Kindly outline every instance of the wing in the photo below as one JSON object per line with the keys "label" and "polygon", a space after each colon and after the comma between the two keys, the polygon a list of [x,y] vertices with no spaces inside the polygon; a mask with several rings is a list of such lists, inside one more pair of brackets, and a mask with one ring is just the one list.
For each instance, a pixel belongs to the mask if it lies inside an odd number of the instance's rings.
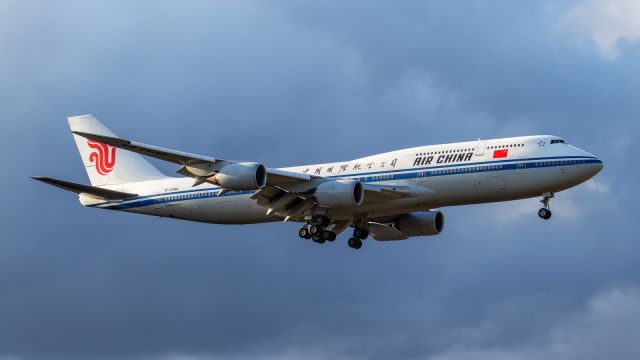
{"label": "wing", "polygon": [[219,159],[187,153],[183,152],[140,143],[128,140],[76,131],[73,131],[74,134],[109,145],[134,152],[144,155],[179,164],[187,164],[193,162],[199,162],[220,163],[224,161]]}
{"label": "wing", "polygon": [[[81,132],[72,131],[77,135],[109,145],[158,159],[178,164],[183,166],[176,173],[197,179],[197,182],[203,176],[220,170],[222,167],[239,162],[220,159],[183,152],[145,144],[128,140],[117,138]],[[308,181],[312,178],[310,175],[283,170],[267,168],[267,184],[272,185],[281,185],[292,184],[301,181]]]}
{"label": "wing", "polygon": [[[313,193],[319,184],[333,180],[328,178],[285,170],[265,167],[267,175],[266,180],[266,185],[255,192],[251,197],[260,205],[266,208],[267,214],[278,214],[283,217],[285,221],[291,218],[297,218],[319,204],[314,200]],[[207,182],[212,182],[213,176],[226,166],[244,163],[188,153],[145,144],[119,138],[74,131],[75,134],[102,143],[133,152],[181,165],[176,173],[195,179],[194,186]],[[386,202],[391,200],[410,196],[409,190],[402,187],[384,186],[367,184],[364,186],[366,203]]]}

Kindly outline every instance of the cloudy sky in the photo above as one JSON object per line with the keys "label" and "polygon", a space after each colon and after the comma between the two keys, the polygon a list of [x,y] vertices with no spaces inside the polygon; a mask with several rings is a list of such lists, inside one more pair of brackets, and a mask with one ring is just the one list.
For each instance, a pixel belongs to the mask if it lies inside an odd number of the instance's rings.
{"label": "cloudy sky", "polygon": [[[0,134],[3,208],[0,212],[0,359],[243,359],[247,358],[466,359],[636,359],[640,357],[640,246],[636,224],[640,214],[637,155],[640,121],[640,3],[636,0],[496,1],[44,1],[0,0]],[[448,226],[441,236],[391,243],[368,242],[356,253],[340,240],[323,246],[297,238],[297,224],[242,226],[207,225],[82,208],[74,195],[29,180],[27,176],[44,175],[80,182],[88,182],[66,124],[65,116],[93,113],[120,135],[171,148],[220,157],[260,161],[274,167],[354,158],[373,153],[426,144],[532,134],[557,134],[603,159],[606,167],[596,178],[553,199],[554,219],[545,223],[536,216],[539,199],[444,209]],[[165,172],[175,168],[155,162]]]}

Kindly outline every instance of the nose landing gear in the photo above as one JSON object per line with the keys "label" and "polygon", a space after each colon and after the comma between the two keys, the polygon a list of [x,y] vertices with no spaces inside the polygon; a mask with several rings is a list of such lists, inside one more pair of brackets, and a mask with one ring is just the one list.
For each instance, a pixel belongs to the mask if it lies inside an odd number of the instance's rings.
{"label": "nose landing gear", "polygon": [[548,192],[541,195],[543,196],[543,200],[539,201],[543,204],[543,208],[539,209],[538,212],[538,216],[543,219],[546,220],[550,219],[552,215],[549,204],[549,200],[555,196],[552,192]]}

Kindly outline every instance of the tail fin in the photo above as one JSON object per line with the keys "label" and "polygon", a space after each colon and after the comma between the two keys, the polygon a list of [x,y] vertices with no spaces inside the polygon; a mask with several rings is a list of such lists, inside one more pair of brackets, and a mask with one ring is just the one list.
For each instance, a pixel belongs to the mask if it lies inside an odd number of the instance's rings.
{"label": "tail fin", "polygon": [[[125,183],[161,179],[166,177],[140,155],[132,152],[126,151],[72,134],[77,146],[91,183],[93,186],[114,185]],[[113,137],[117,136],[91,115],[68,117],[69,125],[72,131],[77,131]]]}

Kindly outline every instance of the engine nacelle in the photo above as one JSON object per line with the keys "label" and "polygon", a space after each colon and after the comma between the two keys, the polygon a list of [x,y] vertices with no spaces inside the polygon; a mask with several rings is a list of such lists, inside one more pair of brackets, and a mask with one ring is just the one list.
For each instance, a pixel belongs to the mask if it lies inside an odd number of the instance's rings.
{"label": "engine nacelle", "polygon": [[424,212],[417,212],[408,214],[404,214],[399,217],[395,223],[395,227],[408,237],[437,235],[443,230],[444,224],[444,215],[439,211],[426,211]]}
{"label": "engine nacelle", "polygon": [[364,197],[364,190],[363,186],[359,181],[347,180],[334,180],[336,181],[324,182],[318,186],[314,194],[319,205],[325,207],[359,206],[363,203]]}
{"label": "engine nacelle", "polygon": [[232,164],[222,167],[216,174],[208,178],[207,181],[220,185],[223,188],[233,190],[253,190],[263,188],[267,182],[267,172],[265,166],[257,163],[246,162]]}

